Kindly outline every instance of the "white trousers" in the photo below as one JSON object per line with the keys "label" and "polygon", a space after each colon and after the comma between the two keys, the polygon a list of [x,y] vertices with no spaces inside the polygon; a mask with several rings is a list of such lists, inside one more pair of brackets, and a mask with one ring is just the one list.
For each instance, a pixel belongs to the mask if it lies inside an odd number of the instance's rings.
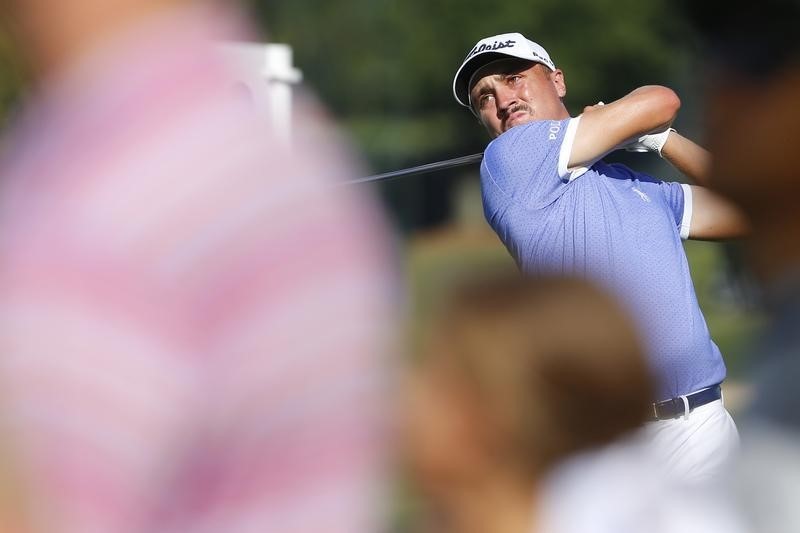
{"label": "white trousers", "polygon": [[686,417],[648,422],[640,435],[670,476],[674,476],[677,481],[691,483],[722,482],[734,472],[732,464],[739,452],[739,436],[735,423],[723,404],[723,400],[716,400],[695,409]]}

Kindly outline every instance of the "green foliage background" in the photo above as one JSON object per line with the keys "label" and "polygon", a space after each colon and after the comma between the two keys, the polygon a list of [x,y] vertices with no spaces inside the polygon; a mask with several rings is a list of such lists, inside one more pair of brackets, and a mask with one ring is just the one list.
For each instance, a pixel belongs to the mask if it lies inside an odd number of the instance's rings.
{"label": "green foliage background", "polygon": [[23,92],[25,84],[23,70],[19,56],[13,44],[9,33],[0,28],[0,128],[2,128],[7,124],[14,109]]}
{"label": "green foliage background", "polygon": [[250,0],[251,8],[273,39],[290,43],[310,85],[314,87],[354,136],[374,166],[383,169],[444,156],[482,150],[487,138],[470,114],[455,104],[451,90],[452,76],[469,48],[479,39],[492,34],[518,31],[544,45],[566,74],[569,91],[566,104],[575,112],[598,100],[612,100],[645,83],[663,83],[673,86],[684,77],[690,50],[686,28],[671,11],[667,0],[555,0],[488,2],[469,0],[351,0],[344,2]]}

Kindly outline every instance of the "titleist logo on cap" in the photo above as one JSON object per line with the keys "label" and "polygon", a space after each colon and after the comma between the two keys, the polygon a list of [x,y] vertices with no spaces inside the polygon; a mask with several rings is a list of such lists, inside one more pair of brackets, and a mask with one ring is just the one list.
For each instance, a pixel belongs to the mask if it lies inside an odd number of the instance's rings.
{"label": "titleist logo on cap", "polygon": [[510,39],[505,41],[495,41],[491,43],[484,43],[474,47],[467,56],[467,58],[471,57],[476,54],[487,51],[493,51],[501,49],[506,48],[512,47],[516,45],[516,41]]}

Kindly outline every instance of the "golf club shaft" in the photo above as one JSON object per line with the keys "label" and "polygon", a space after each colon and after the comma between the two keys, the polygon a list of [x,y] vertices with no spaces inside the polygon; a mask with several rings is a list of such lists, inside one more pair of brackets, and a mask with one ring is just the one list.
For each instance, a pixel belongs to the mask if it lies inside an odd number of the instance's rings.
{"label": "golf club shaft", "polygon": [[460,157],[417,166],[395,171],[388,172],[355,179],[345,182],[347,185],[381,181],[397,178],[398,177],[426,173],[480,162],[484,153],[478,153]]}

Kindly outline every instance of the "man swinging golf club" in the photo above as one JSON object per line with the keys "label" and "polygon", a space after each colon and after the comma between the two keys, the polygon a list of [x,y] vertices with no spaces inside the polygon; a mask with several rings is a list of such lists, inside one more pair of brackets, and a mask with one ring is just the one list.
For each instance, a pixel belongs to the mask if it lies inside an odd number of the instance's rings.
{"label": "man swinging golf club", "polygon": [[481,185],[485,216],[524,273],[578,274],[594,281],[615,293],[638,324],[659,389],[645,433],[670,470],[685,482],[717,479],[739,445],[735,424],[722,404],[720,385],[727,373],[721,354],[710,335],[697,301],[681,239],[720,239],[740,236],[747,232],[747,223],[734,207],[702,187],[661,181],[618,164],[606,164],[601,158],[615,149],[656,152],[701,186],[709,171],[710,154],[670,128],[681,102],[670,88],[645,85],[606,105],[588,106],[580,116],[571,117],[562,100],[567,90],[565,77],[544,48],[515,32],[482,39],[471,49],[455,75],[453,87],[456,100],[476,115],[493,140],[487,147],[481,166]]}

